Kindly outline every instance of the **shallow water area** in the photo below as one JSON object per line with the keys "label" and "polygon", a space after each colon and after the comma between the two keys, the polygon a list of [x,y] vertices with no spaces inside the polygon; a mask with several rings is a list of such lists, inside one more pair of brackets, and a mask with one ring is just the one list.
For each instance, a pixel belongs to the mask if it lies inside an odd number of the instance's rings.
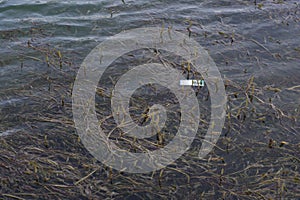
{"label": "shallow water area", "polygon": [[[300,157],[300,40],[299,36],[300,24],[300,6],[297,0],[231,1],[192,0],[186,1],[132,1],[126,0],[68,1],[44,0],[36,1],[0,0],[0,194],[0,199],[266,199],[300,199],[300,177],[299,173]],[[228,101],[224,128],[216,146],[211,153],[201,160],[197,156],[210,121],[210,100],[207,86],[198,90],[194,87],[199,103],[201,120],[197,135],[190,149],[174,163],[160,170],[146,174],[133,174],[117,171],[97,161],[82,144],[74,126],[72,110],[72,89],[75,77],[81,64],[90,51],[100,43],[112,36],[125,30],[152,26],[169,27],[194,39],[208,52],[215,62],[224,81]],[[132,137],[123,136],[111,115],[110,96],[116,81],[125,72],[132,67],[152,61],[170,63],[185,76],[190,76],[186,67],[181,59],[162,51],[158,52],[145,49],[127,53],[110,65],[105,75],[99,82],[95,97],[97,117],[108,135],[119,147],[132,152],[142,152],[141,144],[151,150],[162,148],[171,141],[176,133],[180,119],[180,106],[175,96],[167,89],[156,85],[142,87],[134,93],[130,103],[130,115],[140,125],[150,124],[145,115],[150,106],[157,103],[165,106],[169,117],[163,130],[165,134],[162,140],[161,135],[135,141]]]}

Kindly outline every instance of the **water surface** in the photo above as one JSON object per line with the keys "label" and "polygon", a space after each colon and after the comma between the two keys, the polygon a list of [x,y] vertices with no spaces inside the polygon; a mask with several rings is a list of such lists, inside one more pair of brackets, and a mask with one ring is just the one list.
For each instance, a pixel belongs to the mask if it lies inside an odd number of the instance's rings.
{"label": "water surface", "polygon": [[[107,38],[124,30],[135,28],[155,26],[172,28],[188,35],[187,27],[191,26],[191,37],[201,44],[213,58],[228,86],[225,90],[231,100],[228,104],[231,118],[227,118],[219,145],[206,160],[198,160],[189,153],[171,167],[178,169],[184,173],[174,170],[166,169],[161,179],[158,174],[116,176],[112,184],[106,181],[107,177],[105,167],[91,180],[98,179],[99,183],[83,182],[79,185],[73,186],[74,180],[69,183],[52,177],[51,184],[68,185],[71,189],[71,197],[92,198],[98,196],[120,199],[186,198],[191,199],[203,198],[248,199],[258,198],[285,199],[300,199],[299,176],[299,120],[300,98],[299,94],[300,76],[299,2],[291,0],[285,1],[258,1],[256,5],[253,1],[194,1],[146,1],[142,0],[132,1],[88,1],[36,1],[2,0],[0,4],[0,131],[3,140],[12,141],[16,135],[26,134],[43,136],[48,134],[54,144],[52,148],[64,152],[70,151],[68,135],[77,135],[72,123],[71,100],[72,84],[82,61],[95,46]],[[238,113],[238,108],[244,106],[243,101],[247,84],[253,75],[255,84],[255,93],[264,103],[256,101],[247,109]],[[39,193],[47,183],[42,183],[38,186],[32,183],[34,189],[22,188],[16,189],[0,188],[3,194],[11,194],[25,198],[21,193]],[[12,144],[20,144],[20,150],[35,144],[19,141]],[[0,172],[3,180],[12,173],[3,168]],[[48,156],[63,165],[67,162],[61,161],[50,151]],[[86,163],[92,160],[91,156],[78,150],[72,149],[80,155],[87,155]],[[66,163],[79,170],[81,165],[77,163]],[[99,115],[110,111],[100,107],[98,111]],[[91,170],[87,168],[78,177],[88,174]],[[58,191],[57,197],[66,198],[62,192]],[[58,55],[58,50],[63,55],[61,60]],[[7,156],[0,159],[7,163]],[[254,108],[259,114],[251,114]],[[187,182],[185,172],[191,179]],[[76,188],[81,188],[82,192],[76,192]],[[120,61],[131,63],[130,59]],[[288,145],[280,145],[284,140]]]}

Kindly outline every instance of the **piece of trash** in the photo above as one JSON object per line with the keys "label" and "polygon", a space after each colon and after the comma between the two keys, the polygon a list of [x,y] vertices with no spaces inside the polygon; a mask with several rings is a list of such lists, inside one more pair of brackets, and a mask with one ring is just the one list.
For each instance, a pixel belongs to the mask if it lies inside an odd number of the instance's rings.
{"label": "piece of trash", "polygon": [[180,80],[180,85],[183,86],[198,86],[203,87],[204,85],[204,80]]}

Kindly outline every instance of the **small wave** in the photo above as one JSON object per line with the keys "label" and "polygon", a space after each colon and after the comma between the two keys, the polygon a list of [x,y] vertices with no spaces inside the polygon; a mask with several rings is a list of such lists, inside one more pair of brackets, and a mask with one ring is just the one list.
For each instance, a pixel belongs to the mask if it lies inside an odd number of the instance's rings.
{"label": "small wave", "polygon": [[0,137],[3,136],[5,136],[13,134],[21,130],[22,129],[10,129],[3,132],[0,132]]}
{"label": "small wave", "polygon": [[17,103],[25,99],[28,99],[26,98],[12,98],[14,99],[9,99],[0,101],[0,106],[4,106],[10,104]]}

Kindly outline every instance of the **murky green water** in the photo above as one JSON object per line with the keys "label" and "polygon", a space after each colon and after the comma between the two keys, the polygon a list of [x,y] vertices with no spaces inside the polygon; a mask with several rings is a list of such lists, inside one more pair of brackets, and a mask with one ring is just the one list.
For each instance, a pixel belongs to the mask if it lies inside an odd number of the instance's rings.
{"label": "murky green water", "polygon": [[[256,6],[253,1],[126,1],[117,0],[113,1],[35,1],[1,0],[0,6],[0,135],[3,141],[10,141],[16,149],[13,153],[26,152],[26,147],[36,146],[29,141],[19,141],[18,135],[28,135],[48,136],[51,150],[47,156],[63,166],[69,165],[83,173],[74,175],[74,180],[56,176],[50,177],[50,182],[30,182],[30,188],[19,187],[0,187],[0,193],[7,194],[2,198],[9,198],[9,194],[28,199],[35,198],[47,198],[37,194],[46,191],[54,198],[69,198],[59,190],[54,190],[55,185],[67,185],[69,189],[57,188],[68,191],[71,199],[82,198],[151,199],[155,198],[172,199],[300,199],[299,173],[300,155],[300,128],[299,124],[300,102],[299,88],[300,82],[300,6],[298,1],[257,1]],[[205,160],[198,160],[195,151],[191,150],[169,168],[152,174],[141,175],[119,174],[114,171],[113,182],[107,181],[107,169],[98,162],[93,168],[83,168],[83,162],[96,163],[80,143],[75,143],[67,137],[75,137],[72,119],[71,102],[72,85],[80,64],[90,51],[98,44],[107,38],[124,30],[135,28],[155,26],[172,28],[188,35],[188,28],[191,24],[191,36],[205,48],[214,60],[224,80],[229,100],[228,105],[228,114],[218,146]],[[73,152],[86,158],[75,161],[63,161],[54,154],[56,150],[60,152]],[[15,176],[16,170],[7,170],[4,166],[0,170],[1,182],[10,176]],[[101,170],[78,185],[74,183],[95,169],[95,166],[102,166]],[[105,107],[98,106],[98,117],[104,117],[110,111]],[[205,106],[207,92],[205,87],[199,97]],[[255,98],[249,105],[245,105],[245,98],[255,94]],[[11,161],[8,156],[0,156],[3,166]],[[132,57],[121,60],[121,65],[134,62]],[[199,136],[194,145],[196,151],[201,138],[199,129]],[[255,84],[246,86],[253,75]],[[40,161],[41,155],[34,155],[31,159]],[[27,196],[35,192],[38,196]],[[165,97],[158,97],[161,102]],[[136,102],[145,103],[143,99]],[[201,128],[206,129],[205,123]]]}

